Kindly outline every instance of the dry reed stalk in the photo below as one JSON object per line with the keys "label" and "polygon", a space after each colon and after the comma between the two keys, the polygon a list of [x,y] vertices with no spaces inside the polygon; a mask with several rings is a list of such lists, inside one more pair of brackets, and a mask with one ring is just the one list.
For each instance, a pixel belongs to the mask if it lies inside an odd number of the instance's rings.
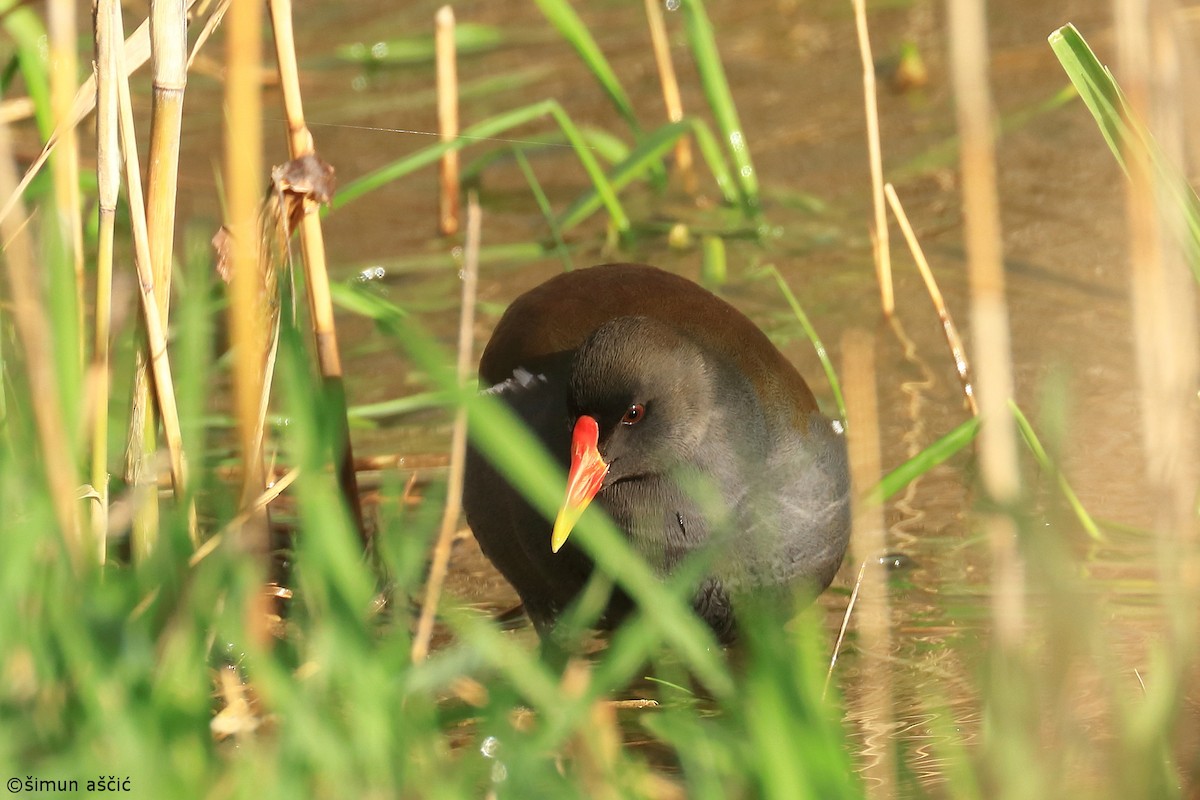
{"label": "dry reed stalk", "polygon": [[870,44],[864,0],[852,0],[855,16],[857,36],[863,71],[864,98],[874,213],[874,229],[872,239],[875,261],[880,288],[882,309],[885,316],[890,317],[894,311],[894,297],[890,256],[890,247],[883,187],[881,148],[876,91],[875,68]]}
{"label": "dry reed stalk", "polygon": [[120,182],[119,103],[116,48],[120,45],[119,32],[114,29],[112,6],[117,0],[98,0],[95,16],[97,103],[97,165],[99,242],[98,247],[92,368],[95,390],[93,402],[91,481],[100,501],[93,506],[92,532],[100,563],[105,563],[108,523],[108,405],[110,388],[109,339],[111,328],[111,310],[114,232]]}
{"label": "dry reed stalk", "polygon": [[[659,0],[644,0],[652,46],[669,122],[678,122],[684,118],[681,96],[670,50],[665,22]],[[685,190],[693,194],[697,189],[697,180],[693,166],[694,161],[691,148],[691,140],[687,137],[680,137],[675,146],[675,166],[682,179]]]}
{"label": "dry reed stalk", "polygon": [[965,238],[970,283],[977,398],[984,423],[979,436],[980,467],[985,492],[1001,511],[985,515],[994,567],[992,604],[998,643],[1002,651],[1020,643],[1025,625],[1023,566],[1018,552],[1015,522],[1009,513],[1018,501],[1020,486],[1014,421],[1007,405],[1013,393],[1009,332],[995,168],[993,109],[987,75],[988,48],[985,12],[983,0],[948,0],[951,66],[959,132]]}
{"label": "dry reed stalk", "polygon": [[[466,456],[467,412],[465,404],[460,403],[453,425],[446,502],[434,551],[420,616],[412,648],[412,658],[415,663],[427,658],[436,613],[449,564],[452,541],[459,516]],[[459,389],[465,391],[473,361],[472,350],[481,227],[481,214],[476,195],[472,192],[468,199],[467,222],[461,307],[456,370]]]}
{"label": "dry reed stalk", "polygon": [[893,724],[891,674],[888,664],[892,653],[890,615],[886,570],[881,559],[887,549],[882,507],[865,499],[867,491],[880,480],[881,469],[874,341],[866,332],[854,328],[842,340],[843,374],[847,407],[847,431],[851,468],[853,528],[851,547],[854,560],[863,564],[856,620],[863,653],[863,673],[862,718],[870,733],[867,740],[883,742],[877,752],[864,751],[864,756],[877,756],[865,769],[871,794],[878,797],[894,797],[895,768],[891,745]]}
{"label": "dry reed stalk", "polygon": [[837,637],[834,646],[826,676],[823,686],[822,699],[826,697],[834,669],[836,665],[849,624],[866,572],[867,563],[865,560],[860,566],[852,592],[847,604],[842,623]]}
{"label": "dry reed stalk", "polygon": [[4,243],[4,252],[15,326],[23,348],[30,385],[34,417],[56,521],[64,539],[66,550],[77,568],[82,567],[85,560],[77,514],[76,489],[78,482],[69,444],[55,360],[51,347],[52,335],[40,286],[40,270],[20,194],[8,127],[0,123],[0,195],[11,197],[15,213],[0,217],[0,238]]}
{"label": "dry reed stalk", "polygon": [[[96,82],[94,74],[86,79],[76,93],[68,117],[57,119],[57,127],[35,160],[28,168],[18,184],[15,192],[8,196],[0,209],[0,219],[7,217],[13,210],[31,181],[35,178],[50,156],[55,151],[65,132],[73,129],[95,108],[96,96]],[[146,62],[150,56],[149,23],[148,18],[124,41],[123,58],[127,76]],[[187,6],[189,10],[200,0],[188,0]]]}
{"label": "dry reed stalk", "polygon": [[[85,288],[82,207],[78,143],[74,128],[69,126],[63,129],[57,156],[52,166],[57,218],[57,232],[72,260],[75,282],[76,327],[79,339],[76,344],[77,357],[82,365],[85,356],[84,335],[84,292]],[[47,4],[51,104],[55,120],[64,120],[70,116],[78,75],[76,0],[51,0]]]}
{"label": "dry reed stalk", "polygon": [[[309,162],[289,162],[272,170],[272,186],[259,213],[255,277],[258,282],[257,305],[254,316],[261,326],[265,339],[256,345],[261,368],[260,392],[250,437],[242,443],[246,452],[254,454],[236,472],[242,483],[242,510],[230,526],[247,529],[244,535],[255,541],[265,541],[269,535],[270,517],[266,504],[257,504],[251,501],[266,486],[273,467],[265,462],[268,411],[279,340],[279,327],[281,318],[279,276],[289,265],[289,240],[299,218],[304,212],[303,191],[297,191],[297,183],[304,183]],[[232,276],[231,238],[227,227],[221,229],[213,240],[217,255],[217,271],[229,282]]]}
{"label": "dry reed stalk", "polygon": [[944,334],[958,373],[968,408],[975,417],[979,413],[973,390],[970,366],[963,343],[928,263],[926,257],[892,184],[887,182],[884,188],[886,197],[903,234],[942,324]]}
{"label": "dry reed stalk", "polygon": [[[1200,382],[1200,350],[1195,313],[1196,288],[1179,247],[1178,230],[1185,225],[1184,210],[1165,182],[1159,181],[1148,149],[1134,145],[1123,152],[1130,179],[1127,200],[1132,268],[1131,280],[1143,434],[1150,491],[1155,499],[1165,593],[1173,618],[1175,655],[1182,659],[1194,654],[1200,638],[1194,610],[1200,598],[1200,542],[1197,538],[1196,490],[1200,475],[1197,463],[1198,435],[1194,409],[1196,385]],[[1133,116],[1146,122],[1168,163],[1186,164],[1181,98],[1187,96],[1183,88],[1179,34],[1174,3],[1120,0],[1115,7],[1122,80]]]}
{"label": "dry reed stalk", "polygon": [[[262,355],[266,350],[268,333],[261,313],[264,277],[259,257],[259,216],[263,166],[263,131],[261,85],[263,6],[254,0],[237,0],[231,4],[226,22],[226,60],[224,157],[227,218],[232,275],[231,326],[234,361],[235,408],[244,473],[242,504],[246,508],[251,498],[261,492],[263,468],[258,421],[264,388]],[[262,515],[252,515],[236,537],[237,546],[255,558],[265,581],[270,548],[269,529]],[[246,629],[253,644],[264,648],[270,640],[269,616],[272,612],[265,592],[254,592],[246,612]]]}
{"label": "dry reed stalk", "polygon": [[36,107],[32,99],[27,97],[19,97],[0,101],[0,123],[10,124],[31,118],[35,113]]}
{"label": "dry reed stalk", "polygon": [[[169,456],[174,494],[179,502],[187,502],[188,531],[194,545],[198,544],[199,536],[194,502],[186,497],[187,468],[166,343],[166,333],[155,296],[140,168],[130,92],[121,47],[116,49],[120,119],[120,130],[135,251],[135,264],[139,282],[139,291],[146,329],[155,394]],[[120,4],[113,3],[113,30],[121,30]]]}
{"label": "dry reed stalk", "polygon": [[203,46],[222,21],[229,8],[231,0],[221,0],[210,11],[196,38],[188,58],[186,68],[190,71]]}
{"label": "dry reed stalk", "polygon": [[[317,209],[319,193],[308,193],[303,198],[303,215],[300,221],[301,250],[306,272],[306,283],[319,367],[325,392],[330,401],[340,427],[333,457],[343,495],[365,544],[366,534],[354,467],[353,449],[350,437],[342,370],[325,258],[323,234]],[[315,155],[313,138],[304,120],[292,26],[292,0],[269,0],[280,77],[288,126],[290,152],[293,160]]]}
{"label": "dry reed stalk", "polygon": [[659,701],[653,699],[643,698],[628,698],[630,699],[602,701],[617,710],[640,710],[650,708],[659,708],[661,705]]}
{"label": "dry reed stalk", "polygon": [[[303,193],[297,191],[297,183],[305,182],[308,163],[289,162],[272,170],[272,185],[258,215],[254,279],[257,283],[256,308],[252,316],[260,326],[263,340],[252,344],[261,369],[257,407],[251,421],[238,420],[243,453],[249,454],[235,474],[241,479],[241,511],[221,532],[213,536],[193,554],[193,564],[216,548],[226,532],[237,531],[242,546],[248,550],[263,549],[270,536],[270,516],[267,502],[262,502],[262,493],[273,467],[265,462],[268,410],[279,341],[280,307],[279,275],[288,266],[290,237],[304,211]],[[228,226],[224,226],[212,240],[217,253],[217,272],[228,282],[232,281],[233,270],[232,235]],[[223,0],[212,14],[199,38],[206,38],[228,9],[230,0]],[[247,436],[243,433],[246,428],[252,432]]]}
{"label": "dry reed stalk", "polygon": [[263,492],[244,508],[218,532],[209,537],[193,552],[188,561],[189,567],[194,567],[219,547],[225,535],[238,530],[257,515],[263,514],[269,505],[291,486],[300,475],[301,471],[298,466],[289,470],[278,480],[270,484]]}
{"label": "dry reed stalk", "polygon": [[[170,292],[182,114],[187,65],[187,23],[183,0],[152,0],[150,7],[151,60],[153,76],[153,94],[146,210],[151,263],[159,314],[165,327],[169,325]],[[149,403],[151,390],[146,353],[140,349],[136,355],[133,400],[127,456],[127,477],[131,485],[151,483],[157,445],[157,421]],[[134,526],[134,553],[143,556],[152,549],[158,531],[157,496],[152,492],[146,492]]]}
{"label": "dry reed stalk", "polygon": [[[435,15],[435,31],[437,110],[440,138],[444,141],[451,141],[458,137],[459,130],[459,103],[456,61],[455,22],[454,12],[450,6],[442,6]],[[457,150],[450,150],[442,155],[439,166],[440,187],[438,224],[440,233],[445,236],[454,235],[459,229],[460,208],[459,191],[459,154]]]}

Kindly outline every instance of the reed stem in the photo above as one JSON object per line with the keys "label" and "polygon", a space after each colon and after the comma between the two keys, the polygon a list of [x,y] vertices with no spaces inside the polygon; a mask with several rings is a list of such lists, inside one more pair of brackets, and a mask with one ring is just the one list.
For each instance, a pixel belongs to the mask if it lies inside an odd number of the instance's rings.
{"label": "reed stem", "polygon": [[[233,0],[226,21],[225,142],[224,149],[227,225],[231,239],[232,293],[230,310],[234,363],[234,394],[243,472],[242,508],[246,508],[262,490],[263,460],[258,422],[264,391],[263,355],[266,351],[268,332],[262,309],[265,280],[259,256],[260,234],[258,221],[264,176],[262,147],[263,135],[261,84],[263,5],[255,0]],[[244,524],[235,539],[238,549],[252,556],[266,579],[266,560],[270,553],[269,528],[263,515],[254,514]],[[246,628],[251,642],[262,648],[269,640],[268,615],[270,611],[265,593],[257,592],[245,612]]]}
{"label": "reed stem", "polygon": [[[365,544],[367,536],[357,485],[352,444],[350,436],[342,369],[326,263],[323,234],[316,195],[308,194],[303,197],[303,215],[300,222],[301,247],[319,368],[327,398],[336,419],[333,459],[344,498]],[[269,0],[280,77],[288,128],[290,153],[293,160],[315,154],[313,139],[304,119],[293,33],[291,0]]]}
{"label": "reed stem", "polygon": [[[432,561],[412,650],[412,660],[419,663],[427,657],[438,605],[449,566],[453,538],[457,525],[462,497],[467,438],[467,410],[463,397],[456,412],[452,434],[446,500]],[[456,367],[456,376],[460,390],[465,392],[473,360],[472,352],[481,229],[481,216],[477,198],[472,191],[468,199],[467,234],[464,261],[462,296]]]}
{"label": "reed stem", "polygon": [[[186,14],[182,0],[152,0],[149,15],[153,88],[149,165],[147,180],[147,223],[150,253],[158,312],[165,327],[169,325],[170,292],[182,114],[187,70]],[[131,435],[127,455],[127,472],[134,485],[153,482],[145,476],[153,469],[156,448],[157,420],[149,402],[151,389],[145,353],[139,351],[135,365],[135,378]],[[135,521],[135,556],[144,557],[153,549],[158,530],[156,496],[147,492]]]}
{"label": "reed stem", "polygon": [[[440,137],[443,141],[453,141],[459,134],[459,108],[455,35],[455,16],[451,6],[443,6],[437,13],[435,19],[435,35],[438,121]],[[442,154],[439,167],[440,188],[439,201],[439,231],[444,236],[454,235],[459,229],[460,202],[459,197],[459,150],[451,149]]]}
{"label": "reed stem", "polygon": [[879,125],[874,59],[872,55],[864,0],[853,0],[857,36],[862,64],[865,109],[874,214],[874,225],[872,241],[878,280],[880,286],[882,310],[886,318],[894,314],[894,296],[890,253],[889,232],[887,222],[882,173],[881,141]]}
{"label": "reed stem", "polygon": [[[131,99],[122,50],[117,47],[120,130],[135,251],[135,264],[139,281],[139,292],[147,335],[151,374],[171,467],[173,491],[178,502],[186,503],[189,535],[194,545],[198,543],[199,535],[194,502],[187,494],[188,476],[166,342],[166,331],[159,312],[151,263],[145,208]],[[113,4],[114,29],[120,30],[120,5]]]}
{"label": "reed stem", "polygon": [[[1173,620],[1172,646],[1180,659],[1193,656],[1200,643],[1200,628],[1194,614],[1200,595],[1200,535],[1196,512],[1196,492],[1200,477],[1196,451],[1200,445],[1195,412],[1196,388],[1200,375],[1195,282],[1187,269],[1179,243],[1185,226],[1184,211],[1148,148],[1135,144],[1124,148],[1123,156],[1130,179],[1126,204],[1130,231],[1131,283],[1143,437],[1149,488],[1155,500],[1163,582]],[[1168,163],[1186,164],[1183,139],[1181,57],[1173,4],[1149,0],[1116,2],[1116,27],[1122,79],[1132,117],[1144,120]]]}
{"label": "reed stem", "polygon": [[111,329],[111,305],[116,209],[119,198],[120,176],[119,104],[117,47],[121,46],[120,32],[115,30],[112,5],[119,0],[98,0],[95,18],[97,100],[97,164],[99,240],[98,244],[94,333],[92,354],[93,404],[91,482],[100,499],[93,507],[92,533],[100,564],[105,563],[108,522],[108,406],[110,390],[109,341]]}
{"label": "reed stem", "polygon": [[918,240],[902,205],[891,183],[887,183],[884,188],[888,202],[905,238],[943,327],[943,332],[952,355],[969,410],[976,417],[979,413],[973,390],[970,366],[963,343]]}
{"label": "reed stem", "polygon": [[979,435],[980,466],[984,491],[1000,511],[984,514],[993,556],[993,610],[1000,651],[1017,646],[1022,640],[1025,623],[1023,566],[1017,547],[1015,520],[1008,513],[1016,507],[1020,490],[1015,425],[1007,404],[1013,393],[1010,338],[1006,301],[999,210],[996,186],[993,111],[987,73],[989,52],[983,0],[948,0],[951,64],[961,145],[962,199],[971,294],[971,306],[977,398],[984,423]]}
{"label": "reed stem", "polygon": [[[671,56],[665,21],[660,4],[661,0],[644,0],[652,46],[669,122],[680,122],[684,115],[678,82]],[[675,167],[687,192],[694,193],[698,187],[690,138],[682,137],[675,143]]]}

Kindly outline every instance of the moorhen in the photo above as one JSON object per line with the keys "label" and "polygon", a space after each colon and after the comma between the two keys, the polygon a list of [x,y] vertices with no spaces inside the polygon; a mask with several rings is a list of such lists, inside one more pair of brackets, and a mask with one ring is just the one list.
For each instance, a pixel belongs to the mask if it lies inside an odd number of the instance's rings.
{"label": "moorhen", "polygon": [[[516,589],[539,633],[544,636],[589,579],[593,564],[567,537],[575,521],[594,497],[658,574],[666,576],[697,547],[718,547],[707,576],[695,588],[692,606],[724,642],[736,636],[735,611],[742,596],[771,595],[790,600],[799,586],[815,595],[829,584],[842,561],[849,537],[848,464],[844,439],[819,409],[804,379],[749,319],[725,301],[685,278],[642,264],[608,264],[558,275],[517,298],[503,315],[481,357],[480,382],[510,405],[568,472],[568,495],[553,526],[473,448],[468,457],[463,502],[469,524],[484,554]],[[631,609],[632,601],[618,590],[597,625],[611,628]]]}

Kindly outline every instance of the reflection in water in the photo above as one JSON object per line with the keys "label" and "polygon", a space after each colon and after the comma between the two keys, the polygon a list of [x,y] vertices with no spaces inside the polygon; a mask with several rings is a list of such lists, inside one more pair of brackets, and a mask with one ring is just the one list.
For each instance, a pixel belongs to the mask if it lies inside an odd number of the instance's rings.
{"label": "reflection in water", "polygon": [[[875,682],[868,682],[867,688],[860,693],[847,716],[862,730],[862,744],[855,754],[870,796],[879,797],[895,797],[895,773],[896,725],[892,719],[892,700],[889,680],[885,686]],[[877,673],[877,677],[885,678],[887,674],[886,670]]]}
{"label": "reflection in water", "polygon": [[[936,384],[932,369],[920,355],[916,344],[909,338],[899,317],[893,317],[890,321],[891,331],[902,348],[904,360],[918,371],[919,377],[900,381],[899,390],[908,399],[904,406],[908,427],[901,438],[906,458],[912,458],[925,448],[934,436],[930,436],[926,426],[928,397]],[[919,534],[923,527],[926,511],[916,501],[916,496],[923,486],[924,480],[918,479],[909,484],[892,503],[892,511],[900,516],[889,524],[888,532],[891,543],[903,553],[913,552],[919,545]]]}

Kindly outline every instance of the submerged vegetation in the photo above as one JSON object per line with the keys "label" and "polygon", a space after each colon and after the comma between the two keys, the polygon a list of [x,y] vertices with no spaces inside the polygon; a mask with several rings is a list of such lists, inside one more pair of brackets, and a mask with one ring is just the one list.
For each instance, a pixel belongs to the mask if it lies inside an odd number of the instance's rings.
{"label": "submerged vegetation", "polygon": [[[1183,269],[1160,250],[1176,246],[1196,269],[1197,199],[1172,165],[1180,156],[1145,132],[1151,74],[1133,74],[1128,100],[1072,28],[1055,32],[1052,45],[1132,180],[1131,216],[1150,232],[1134,256],[1144,293],[1135,323],[1143,365],[1144,402],[1165,420],[1147,425],[1148,487],[1162,513],[1150,532],[1092,517],[1055,461],[1053,413],[1026,416],[1000,388],[1009,365],[967,355],[885,171],[873,188],[880,215],[886,195],[926,275],[970,412],[885,476],[879,470],[872,337],[852,331],[834,362],[779,269],[760,269],[789,325],[813,342],[827,377],[829,408],[847,420],[860,498],[849,576],[832,600],[786,620],[757,615],[737,649],[725,652],[687,607],[684,579],[661,583],[601,514],[585,516],[577,536],[602,573],[565,620],[594,652],[554,661],[503,619],[424,588],[448,557],[458,515],[452,480],[387,469],[368,489],[357,478],[378,465],[349,448],[358,424],[419,409],[458,411],[475,444],[552,516],[565,480],[503,406],[464,382],[475,309],[464,291],[459,365],[413,304],[361,281],[329,282],[321,215],[352,215],[367,197],[462,149],[475,153],[450,192],[511,158],[528,185],[538,231],[533,240],[481,248],[469,214],[464,271],[490,259],[557,258],[569,269],[598,250],[636,257],[637,242],[698,242],[705,281],[719,287],[740,271],[725,243],[769,237],[770,191],[751,158],[756,132],[744,130],[721,60],[721,40],[700,0],[682,0],[672,27],[694,62],[704,109],[682,113],[666,41],[656,41],[669,120],[649,129],[592,32],[566,0],[537,0],[551,31],[582,60],[614,110],[608,127],[575,119],[554,96],[495,114],[332,190],[303,115],[289,0],[266,3],[293,159],[275,171],[249,143],[262,140],[262,6],[249,1],[150,2],[151,19],[126,40],[117,0],[98,0],[93,53],[78,53],[74,2],[48,0],[44,9],[3,1],[5,120],[0,127],[4,291],[0,305],[0,730],[0,777],[85,784],[112,775],[135,796],[506,797],[1188,797],[1200,788],[1197,504],[1194,318],[1169,295]],[[979,444],[980,500],[951,547],[981,551],[993,587],[967,611],[983,618],[975,627],[926,639],[920,666],[894,659],[888,593],[904,591],[903,555],[883,551],[882,505],[940,463],[969,471]],[[220,183],[225,226],[213,251],[204,232],[174,219],[186,74],[224,42],[225,162]],[[1141,587],[1156,640],[1134,681],[1115,658],[1083,551],[1132,544],[1159,557],[1157,581]],[[404,354],[422,390],[394,401],[347,408],[333,306]],[[432,78],[437,41],[420,35],[385,47],[341,46],[335,54],[371,70],[417,65]],[[568,145],[587,179],[570,203],[552,203],[531,154]],[[638,603],[632,618],[599,647],[581,630],[616,584]],[[987,158],[988,120],[959,130],[966,194],[995,192],[971,158]],[[721,205],[664,222],[644,201],[700,185]],[[999,418],[1026,442],[1035,477],[995,470]],[[447,38],[484,60],[517,32],[469,22]],[[143,193],[134,100],[150,93],[154,105]],[[113,316],[115,291],[132,284],[139,294],[136,326]],[[967,21],[954,46],[987,55]],[[661,9],[649,2],[649,31],[662,35]],[[152,56],[153,84],[135,70]],[[984,255],[967,239],[973,268]],[[906,668],[933,679],[905,681]]]}

